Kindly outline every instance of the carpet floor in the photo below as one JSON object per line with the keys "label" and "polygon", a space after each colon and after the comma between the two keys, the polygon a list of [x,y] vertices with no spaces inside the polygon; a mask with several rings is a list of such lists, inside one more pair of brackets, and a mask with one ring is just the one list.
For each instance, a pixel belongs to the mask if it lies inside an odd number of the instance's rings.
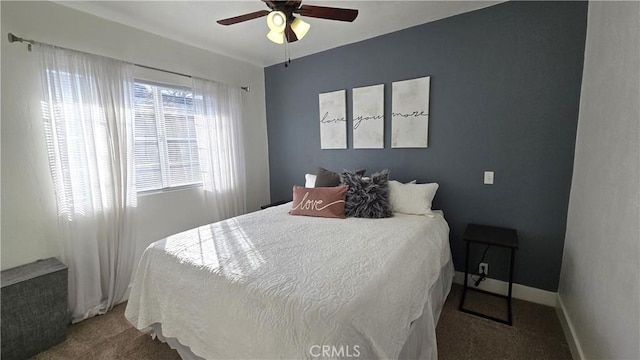
{"label": "carpet floor", "polygon": [[[528,359],[571,359],[571,355],[554,308],[519,300],[513,300],[513,326],[505,325],[457,311],[462,287],[454,285],[446,302],[437,327],[437,336],[439,360]],[[37,360],[78,360],[83,359],[98,360],[121,359],[150,360],[180,359],[177,353],[166,344],[156,340],[152,340],[150,336],[133,328],[123,315],[126,304],[120,304],[107,314],[94,317],[69,327],[65,341],[33,357]],[[506,306],[504,300],[489,296],[468,291],[464,307],[506,319]]]}
{"label": "carpet floor", "polygon": [[[512,301],[513,327],[458,311],[462,287],[454,284],[445,304],[436,329],[439,360],[459,360],[528,359],[571,360],[572,357],[555,309],[550,307],[516,299]],[[468,291],[465,300],[465,309],[473,310],[507,320],[506,300],[492,296]]]}

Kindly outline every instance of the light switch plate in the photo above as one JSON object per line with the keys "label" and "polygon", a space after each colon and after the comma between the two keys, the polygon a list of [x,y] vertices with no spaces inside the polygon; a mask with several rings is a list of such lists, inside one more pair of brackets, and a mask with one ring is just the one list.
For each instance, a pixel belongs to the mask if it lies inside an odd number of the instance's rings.
{"label": "light switch plate", "polygon": [[490,184],[490,185],[494,183],[494,172],[492,171],[485,171],[484,174],[484,184]]}

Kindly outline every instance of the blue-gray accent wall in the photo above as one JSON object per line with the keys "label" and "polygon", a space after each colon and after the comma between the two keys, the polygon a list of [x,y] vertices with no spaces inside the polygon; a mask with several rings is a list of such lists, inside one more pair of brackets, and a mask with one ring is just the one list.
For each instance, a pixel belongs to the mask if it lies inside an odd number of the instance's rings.
{"label": "blue-gray accent wall", "polygon": [[[266,100],[271,196],[272,201],[291,199],[292,184],[304,185],[304,173],[314,173],[318,165],[334,170],[367,168],[368,173],[387,168],[391,170],[391,178],[402,181],[437,182],[441,184],[433,207],[443,210],[451,228],[450,241],[456,269],[463,272],[465,255],[462,234],[468,222],[515,228],[519,233],[520,247],[516,254],[515,283],[557,292],[563,249],[575,145],[587,20],[587,2],[507,2],[293,60],[287,69],[281,63],[265,68]],[[391,82],[431,75],[429,147],[424,149],[390,149]],[[352,149],[352,88],[376,84],[385,84],[385,148],[377,150]],[[348,150],[320,150],[318,94],[347,88]],[[490,277],[506,280],[508,273],[508,252],[493,247],[487,254]],[[483,185],[484,170],[495,171],[495,185]],[[472,264],[478,261],[483,247],[473,250]],[[295,56],[295,42],[290,51]]]}

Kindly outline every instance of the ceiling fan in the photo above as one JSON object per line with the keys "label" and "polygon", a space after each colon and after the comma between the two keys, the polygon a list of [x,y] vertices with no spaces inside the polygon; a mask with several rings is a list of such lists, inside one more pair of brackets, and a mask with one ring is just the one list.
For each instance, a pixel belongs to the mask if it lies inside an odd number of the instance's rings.
{"label": "ceiling fan", "polygon": [[261,0],[268,6],[270,10],[263,10],[216,21],[222,25],[230,25],[262,17],[267,15],[267,23],[270,30],[267,36],[271,41],[279,44],[283,44],[286,38],[287,43],[291,43],[303,38],[309,30],[310,25],[294,15],[295,14],[306,17],[310,17],[340,21],[353,22],[358,14],[358,10],[341,8],[307,5],[302,5],[300,0],[277,1]]}

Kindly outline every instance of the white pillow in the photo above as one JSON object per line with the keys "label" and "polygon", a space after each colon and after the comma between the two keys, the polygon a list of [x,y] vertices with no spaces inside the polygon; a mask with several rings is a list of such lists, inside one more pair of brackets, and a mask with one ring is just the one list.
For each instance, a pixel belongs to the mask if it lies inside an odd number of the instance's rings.
{"label": "white pillow", "polygon": [[389,198],[392,211],[400,213],[420,215],[431,214],[431,207],[433,199],[439,186],[437,183],[421,184],[417,184],[413,183],[403,184],[392,179],[389,183]]}
{"label": "white pillow", "polygon": [[305,187],[308,188],[314,188],[315,186],[316,179],[316,175],[314,174],[306,174],[305,177]]}

